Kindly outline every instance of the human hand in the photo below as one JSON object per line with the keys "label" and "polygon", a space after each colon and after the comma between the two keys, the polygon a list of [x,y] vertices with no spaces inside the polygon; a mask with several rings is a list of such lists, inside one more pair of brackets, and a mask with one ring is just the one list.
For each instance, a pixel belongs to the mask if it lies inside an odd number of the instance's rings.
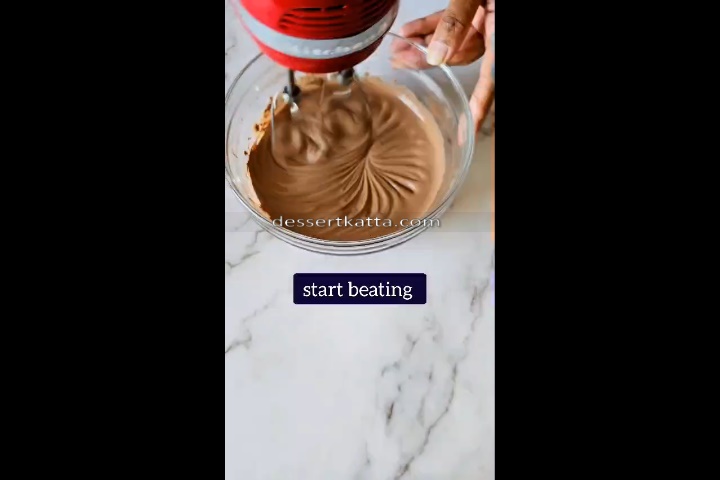
{"label": "human hand", "polygon": [[494,68],[495,0],[451,0],[450,6],[445,10],[405,24],[400,30],[400,34],[410,40],[428,48],[427,57],[405,42],[397,41],[393,44],[393,63],[396,67],[424,69],[445,63],[450,66],[467,65],[484,56],[478,81],[469,101],[476,133],[480,128],[494,102]]}

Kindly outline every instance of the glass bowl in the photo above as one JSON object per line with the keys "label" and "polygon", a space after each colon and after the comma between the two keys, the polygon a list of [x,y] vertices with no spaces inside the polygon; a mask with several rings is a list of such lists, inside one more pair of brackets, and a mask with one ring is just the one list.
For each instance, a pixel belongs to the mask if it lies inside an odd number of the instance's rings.
{"label": "glass bowl", "polygon": [[273,223],[260,209],[247,170],[248,156],[245,154],[256,137],[255,129],[269,100],[285,87],[287,80],[287,70],[276,64],[263,54],[258,55],[240,72],[228,91],[225,104],[225,162],[226,180],[237,197],[258,224],[271,234],[292,245],[315,252],[329,254],[365,254],[380,251],[398,245],[439,224],[439,219],[451,205],[460,187],[466,179],[473,155],[474,137],[468,100],[458,80],[447,66],[442,66],[424,70],[393,67],[391,46],[394,41],[407,43],[424,54],[425,48],[389,32],[374,53],[355,68],[358,75],[368,74],[388,82],[400,85],[412,91],[419,101],[431,112],[443,135],[446,165],[443,181],[434,203],[425,217],[412,222],[411,226],[387,235],[361,241],[329,241],[303,235]]}

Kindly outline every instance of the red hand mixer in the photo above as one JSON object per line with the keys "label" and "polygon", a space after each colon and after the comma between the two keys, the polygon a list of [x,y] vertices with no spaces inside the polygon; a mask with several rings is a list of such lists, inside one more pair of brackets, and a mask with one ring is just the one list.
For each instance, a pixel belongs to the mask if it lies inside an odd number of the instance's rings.
{"label": "red hand mixer", "polygon": [[294,71],[316,74],[340,73],[339,78],[343,84],[348,84],[354,77],[354,67],[367,58],[374,52],[394,22],[398,11],[398,0],[233,0],[233,5],[245,28],[266,56],[289,70],[289,83],[284,92],[292,104],[296,104],[300,92],[295,83]]}

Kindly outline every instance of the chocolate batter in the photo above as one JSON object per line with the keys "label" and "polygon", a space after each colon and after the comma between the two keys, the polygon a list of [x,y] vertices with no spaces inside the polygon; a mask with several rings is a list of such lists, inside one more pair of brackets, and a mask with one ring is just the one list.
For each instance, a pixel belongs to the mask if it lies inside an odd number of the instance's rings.
{"label": "chocolate batter", "polygon": [[443,139],[439,128],[432,116],[410,92],[367,76],[354,85],[347,94],[348,88],[320,77],[303,77],[299,83],[302,93],[299,103],[299,114],[292,116],[287,105],[276,111],[274,137],[272,141],[269,126],[249,153],[248,171],[261,208],[278,225],[308,236],[335,241],[365,240],[389,234],[410,226],[406,220],[421,219],[433,206],[445,171]]}

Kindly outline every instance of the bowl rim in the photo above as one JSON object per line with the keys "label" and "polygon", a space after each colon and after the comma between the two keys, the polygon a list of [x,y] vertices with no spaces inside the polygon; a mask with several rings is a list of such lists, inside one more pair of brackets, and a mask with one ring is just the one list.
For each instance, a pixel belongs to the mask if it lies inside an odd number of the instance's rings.
{"label": "bowl rim", "polygon": [[[402,237],[412,238],[417,235],[419,230],[424,230],[428,229],[426,220],[431,220],[445,213],[449,207],[448,203],[453,201],[460,189],[464,184],[471,165],[475,146],[475,133],[473,129],[472,115],[467,95],[459,81],[450,68],[445,64],[433,68],[440,68],[447,77],[455,90],[461,93],[463,111],[465,118],[465,134],[466,154],[459,175],[460,180],[448,191],[443,199],[438,203],[436,208],[424,216],[420,225],[410,226],[389,234],[364,240],[342,241],[325,240],[301,234],[283,227],[278,227],[265,217],[257,212],[255,208],[245,200],[233,181],[233,174],[230,167],[229,152],[229,141],[231,121],[226,125],[225,138],[225,180],[235,195],[257,223],[267,231],[280,233],[291,237],[294,241],[311,245],[324,249],[331,248],[344,249],[361,248],[365,250],[376,244],[384,244],[395,238]],[[247,63],[236,76],[226,93],[225,100],[226,114],[232,96],[238,83],[244,74],[253,64],[266,55],[260,52]],[[392,32],[388,32],[385,36],[406,42],[426,55],[427,48],[408,39]]]}

